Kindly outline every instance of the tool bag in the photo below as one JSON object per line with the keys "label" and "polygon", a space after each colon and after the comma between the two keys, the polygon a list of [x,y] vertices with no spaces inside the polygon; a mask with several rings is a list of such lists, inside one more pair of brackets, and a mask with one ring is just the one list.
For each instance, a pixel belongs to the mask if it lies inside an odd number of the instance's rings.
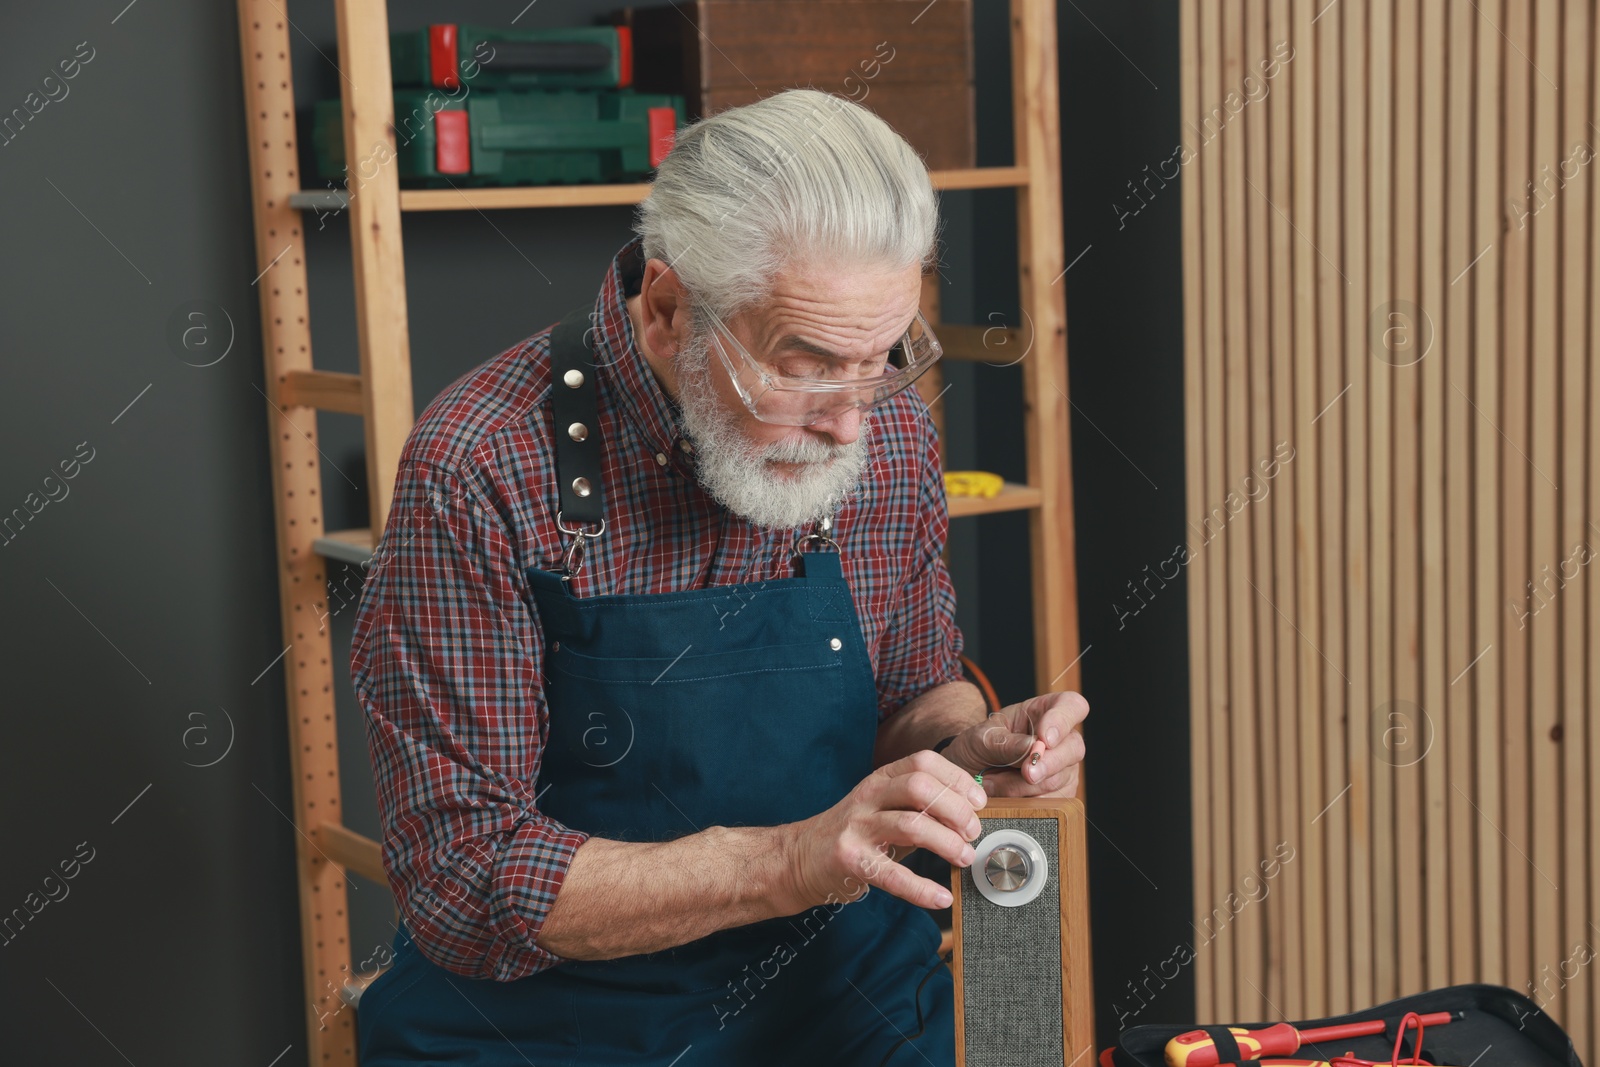
{"label": "tool bag", "polygon": [[[1330,1061],[1347,1053],[1382,1064],[1390,1064],[1399,1025],[1407,1013],[1463,1012],[1463,1017],[1446,1024],[1425,1027],[1420,1053],[1428,1063],[1453,1067],[1583,1067],[1570,1038],[1535,1001],[1509,988],[1484,984],[1470,984],[1439,989],[1401,998],[1361,1011],[1326,1019],[1291,1021],[1298,1030],[1379,1019],[1386,1021],[1385,1033],[1307,1044],[1292,1054],[1268,1056],[1266,1060]],[[1198,1028],[1212,1033],[1222,1053],[1220,1063],[1254,1064],[1260,1061],[1228,1057],[1227,1026],[1256,1030],[1272,1026],[1272,1021],[1209,1026],[1154,1024],[1134,1026],[1119,1034],[1116,1045],[1101,1052],[1100,1063],[1112,1067],[1166,1067],[1165,1049],[1170,1039]],[[1415,1048],[1416,1029],[1407,1029],[1398,1063],[1409,1063]]]}
{"label": "tool bag", "polygon": [[418,31],[391,33],[391,68],[393,85],[451,88],[462,82],[476,89],[506,88],[535,89],[569,88],[613,89],[630,87],[633,80],[631,28],[607,26],[513,30],[443,22]]}
{"label": "tool bag", "polygon": [[346,168],[341,99],[328,99],[314,104],[312,140],[319,176],[334,181],[343,180],[352,193],[392,161],[403,184],[430,187],[599,183],[646,179],[672,149],[677,129],[684,125],[683,97],[618,90],[505,90],[462,93],[460,99],[447,99],[439,89],[395,89],[394,96],[396,145],[392,152],[385,145]]}

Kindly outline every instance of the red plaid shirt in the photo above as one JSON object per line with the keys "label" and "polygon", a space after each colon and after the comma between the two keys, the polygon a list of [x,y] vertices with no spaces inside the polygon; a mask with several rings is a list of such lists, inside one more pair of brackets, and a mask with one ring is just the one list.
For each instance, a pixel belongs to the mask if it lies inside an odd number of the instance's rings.
{"label": "red plaid shirt", "polygon": [[[541,629],[524,568],[559,570],[568,538],[558,531],[547,328],[460,377],[424,410],[402,450],[391,513],[369,569],[355,623],[351,655],[354,687],[365,717],[381,815],[384,865],[402,917],[427,959],[464,976],[511,981],[560,962],[536,940],[575,851],[589,836],[541,814],[534,790],[548,729]],[[699,486],[675,410],[636,346],[624,299],[637,292],[642,265],[636,238],[615,257],[598,295],[599,433],[605,443],[606,532],[590,543],[574,594],[656,594],[793,576],[791,546],[800,529],[760,528],[721,507]],[[949,522],[935,432],[921,399],[910,389],[875,410],[862,489],[835,514],[835,532],[876,678],[880,722],[916,695],[961,676],[962,636],[954,621],[954,591],[941,556]]]}

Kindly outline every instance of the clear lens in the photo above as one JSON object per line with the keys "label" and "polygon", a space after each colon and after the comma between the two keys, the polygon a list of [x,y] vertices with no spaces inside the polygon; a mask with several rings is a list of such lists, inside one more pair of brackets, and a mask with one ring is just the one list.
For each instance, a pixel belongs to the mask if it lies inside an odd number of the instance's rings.
{"label": "clear lens", "polygon": [[919,312],[905,336],[890,352],[887,363],[875,365],[882,371],[866,376],[840,374],[846,368],[840,363],[808,356],[803,365],[786,357],[771,368],[759,364],[718,321],[716,336],[723,360],[750,410],[762,421],[788,425],[808,425],[836,418],[854,408],[867,411],[908,387],[942,355],[942,349]]}

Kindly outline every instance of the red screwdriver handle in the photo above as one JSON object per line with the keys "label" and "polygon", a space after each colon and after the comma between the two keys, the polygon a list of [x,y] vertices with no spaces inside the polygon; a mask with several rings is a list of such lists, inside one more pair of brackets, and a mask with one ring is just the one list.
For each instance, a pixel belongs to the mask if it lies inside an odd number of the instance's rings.
{"label": "red screwdriver handle", "polygon": [[[1299,1049],[1300,1033],[1288,1023],[1281,1023],[1267,1028],[1253,1031],[1238,1027],[1228,1028],[1239,1048],[1241,1056],[1246,1059],[1257,1059],[1264,1055],[1290,1055]],[[1211,1067],[1221,1062],[1214,1041],[1204,1030],[1195,1030],[1180,1035],[1168,1042],[1165,1051],[1166,1061],[1169,1067]]]}

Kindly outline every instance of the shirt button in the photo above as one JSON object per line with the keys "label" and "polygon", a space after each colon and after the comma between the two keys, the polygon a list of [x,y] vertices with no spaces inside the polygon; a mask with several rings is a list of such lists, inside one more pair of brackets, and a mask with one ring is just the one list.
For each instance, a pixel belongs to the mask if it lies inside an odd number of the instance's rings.
{"label": "shirt button", "polygon": [[841,649],[842,645],[842,642],[838,637],[830,638],[829,645],[832,650],[837,651]]}
{"label": "shirt button", "polygon": [[680,449],[687,453],[693,453],[693,447],[689,439],[680,439],[678,443]]}
{"label": "shirt button", "polygon": [[669,460],[666,454],[659,452],[655,454],[655,459],[658,465],[665,466]]}

